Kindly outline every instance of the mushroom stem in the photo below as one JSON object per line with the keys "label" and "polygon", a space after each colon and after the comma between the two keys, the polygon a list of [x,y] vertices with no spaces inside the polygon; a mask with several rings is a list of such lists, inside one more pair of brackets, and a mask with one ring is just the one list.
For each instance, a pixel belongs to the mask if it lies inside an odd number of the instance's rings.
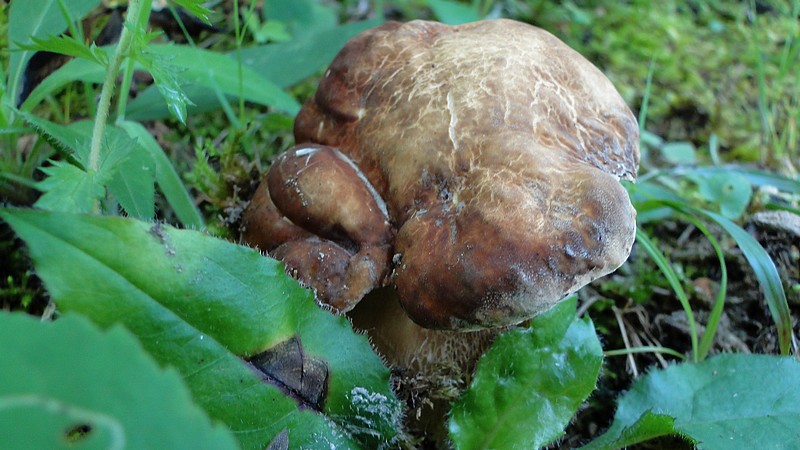
{"label": "mushroom stem", "polygon": [[373,347],[393,371],[393,385],[398,397],[406,401],[408,413],[405,418],[406,431],[418,436],[425,436],[440,444],[447,442],[446,420],[450,405],[470,383],[479,358],[491,345],[494,340],[505,328],[484,329],[476,331],[458,331],[426,329],[414,323],[402,309],[396,291],[387,287],[372,291],[348,314],[355,328],[367,334]]}

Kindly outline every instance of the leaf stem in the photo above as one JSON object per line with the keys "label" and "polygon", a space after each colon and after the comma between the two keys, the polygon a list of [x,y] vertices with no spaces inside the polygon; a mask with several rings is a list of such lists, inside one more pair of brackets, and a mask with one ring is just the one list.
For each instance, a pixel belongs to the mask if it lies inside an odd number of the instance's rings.
{"label": "leaf stem", "polygon": [[111,100],[115,86],[115,81],[122,62],[130,46],[133,36],[132,31],[138,25],[130,19],[134,20],[138,17],[141,4],[141,0],[130,0],[125,24],[122,30],[118,44],[108,68],[98,104],[94,124],[87,170],[95,172],[99,171],[100,150],[109,112]]}

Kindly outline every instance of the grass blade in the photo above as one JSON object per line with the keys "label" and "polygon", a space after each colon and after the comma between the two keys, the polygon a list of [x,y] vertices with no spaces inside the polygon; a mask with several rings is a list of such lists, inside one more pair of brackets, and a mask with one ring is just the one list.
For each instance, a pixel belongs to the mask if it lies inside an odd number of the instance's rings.
{"label": "grass blade", "polygon": [[664,275],[673,290],[678,298],[687,316],[690,329],[692,348],[692,360],[697,363],[699,359],[697,333],[695,319],[687,296],[682,286],[679,278],[666,258],[645,233],[641,228],[637,228],[636,235],[636,240],[641,246],[651,257]]}

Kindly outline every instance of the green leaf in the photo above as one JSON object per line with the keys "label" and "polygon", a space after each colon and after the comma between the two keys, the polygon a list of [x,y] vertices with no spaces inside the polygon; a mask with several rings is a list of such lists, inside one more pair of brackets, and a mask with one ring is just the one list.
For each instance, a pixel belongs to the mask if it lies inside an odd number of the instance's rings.
{"label": "green leaf", "polygon": [[[76,185],[79,179],[79,172],[88,175],[81,169],[86,167],[93,126],[89,121],[76,122],[67,126],[58,125],[27,113],[20,113],[27,122],[36,128],[38,133],[46,137],[50,143],[73,157],[75,163],[81,166],[80,170],[59,169],[55,172],[65,171],[69,174],[66,179],[55,181],[62,186],[40,183],[42,189],[46,190],[50,196],[36,206],[48,209],[67,212],[91,212],[95,207],[86,209],[86,199],[77,198],[60,208],[59,204],[67,195],[92,194],[88,201],[93,202],[98,198],[96,188],[107,185],[124,210],[133,217],[148,220],[154,218],[154,187],[155,171],[153,159],[148,151],[142,151],[141,146],[125,132],[114,126],[107,126],[101,149],[100,168],[96,174],[92,174],[86,182]],[[73,203],[77,203],[79,207],[75,210]],[[65,189],[71,185],[74,189]],[[71,184],[63,184],[66,180]]]}
{"label": "green leaf", "polygon": [[697,160],[696,155],[696,150],[693,144],[689,142],[670,142],[664,144],[660,149],[661,154],[666,161],[675,165],[689,165],[696,164]]}
{"label": "green leaf", "polygon": [[81,59],[73,59],[47,77],[37,86],[33,90],[28,97],[20,107],[20,111],[30,112],[49,95],[57,93],[62,88],[73,81],[84,81],[94,83],[103,83],[105,75],[105,69],[93,62]]}
{"label": "green leaf", "polygon": [[0,366],[0,434],[5,449],[60,448],[200,448],[236,449],[237,445],[231,433],[219,425],[212,425],[208,417],[192,401],[189,391],[173,369],[163,370],[145,352],[133,336],[122,327],[116,326],[103,333],[83,317],[68,315],[52,323],[44,323],[28,316],[0,313],[0,340],[3,344],[3,360]]}
{"label": "green leaf", "polygon": [[87,173],[82,169],[66,162],[56,161],[51,161],[52,166],[42,167],[42,171],[48,176],[37,184],[37,188],[45,193],[35,203],[36,207],[52,211],[80,213],[89,213],[94,211],[98,201],[104,197],[105,192],[103,184],[98,178],[96,174]]}
{"label": "green leaf", "polygon": [[171,162],[153,136],[140,123],[131,121],[123,121],[117,125],[127,132],[130,137],[135,139],[138,147],[137,152],[147,153],[154,163],[155,173],[155,179],[159,187],[178,218],[185,226],[201,229],[205,226],[201,215]]}
{"label": "green leaf", "polygon": [[623,429],[619,437],[612,441],[606,440],[602,437],[583,448],[602,448],[606,449],[615,448],[624,448],[639,443],[660,437],[677,434],[675,430],[674,419],[668,415],[660,414],[655,414],[650,411],[646,411],[637,421],[630,426]]}
{"label": "green leaf", "polygon": [[311,30],[318,32],[336,27],[337,21],[337,14],[332,8],[313,0],[275,0],[264,3],[263,18],[267,21],[277,21],[284,24],[293,38],[301,38]]}
{"label": "green leaf", "polygon": [[208,17],[211,13],[211,11],[202,5],[207,2],[204,0],[171,0],[175,3],[182,7],[189,12],[207,24],[210,24],[210,21]]}
{"label": "green leaf", "polygon": [[428,0],[428,4],[436,16],[444,23],[451,25],[456,25],[480,20],[481,18],[476,9],[472,6],[454,1],[446,0]]}
{"label": "green leaf", "polygon": [[[27,45],[33,43],[33,38],[44,38],[50,35],[59,34],[66,29],[67,25],[57,1],[47,0],[26,0],[11,3],[8,24],[8,42],[14,45]],[[16,105],[22,76],[28,61],[34,52],[30,50],[16,51],[12,46],[8,70],[9,77],[7,92],[12,103]],[[71,0],[64,2],[73,19],[77,20],[99,4],[101,0]]]}
{"label": "green leaf", "polygon": [[786,355],[790,353],[793,336],[792,319],[779,273],[771,257],[757,240],[736,224],[724,217],[708,211],[696,208],[690,208],[696,213],[712,220],[725,230],[736,242],[750,265],[763,292],[769,309],[777,328],[778,334],[779,346],[782,354]]}
{"label": "green leaf", "polygon": [[[193,103],[198,103],[190,86],[201,88],[209,94],[215,96],[214,92],[218,90],[227,95],[238,96],[240,92],[238,69],[236,61],[225,55],[202,49],[176,45],[160,45],[152,44],[147,47],[150,52],[180,71],[179,77],[187,82],[183,87],[186,97],[191,98]],[[260,73],[244,65],[242,69],[242,96],[248,101],[271,107],[296,115],[300,107],[296,100]],[[155,117],[147,110],[155,105],[145,97],[139,96],[128,105],[128,117],[139,120]],[[196,112],[195,108],[187,108],[188,113]]]}
{"label": "green leaf", "polygon": [[[652,197],[648,204],[660,204],[681,212],[703,216],[715,222],[721,227],[734,239],[749,263],[758,281],[778,331],[779,346],[782,354],[789,354],[793,335],[792,321],[784,289],[777,268],[769,255],[759,243],[743,229],[728,219],[718,214],[700,208],[696,208],[680,199],[675,200],[672,194],[662,196],[662,191],[650,190],[645,194]],[[640,192],[639,186],[632,186],[628,187],[636,194]],[[641,202],[634,205],[639,209]]]}
{"label": "green leaf", "polygon": [[727,218],[735,220],[741,216],[749,204],[752,194],[752,188],[748,180],[744,175],[736,173],[731,173],[727,174],[716,174],[709,177],[696,175],[687,176],[698,185],[700,195],[706,200],[719,205],[721,214]]}
{"label": "green leaf", "polygon": [[591,321],[587,319],[575,319],[576,298],[572,297],[532,320],[529,328],[511,330],[500,336],[480,361],[472,384],[453,408],[449,425],[450,437],[458,449],[518,448],[536,448],[546,445],[559,437],[581,403],[594,389],[602,360],[602,350]]}
{"label": "green leaf", "polygon": [[67,127],[59,125],[26,112],[21,112],[20,115],[27,123],[35,129],[38,134],[46,139],[49,144],[66,156],[74,163],[82,168],[86,168],[90,143],[90,139],[85,135]]}
{"label": "green leaf", "polygon": [[[389,374],[363,336],[353,333],[347,320],[320,310],[314,303],[311,294],[285,275],[282,265],[252,250],[194,232],[120,218],[72,215],[7,209],[0,214],[29,245],[36,269],[60,310],[82,312],[103,327],[122,322],[160,363],[174,365],[185,378],[197,401],[212,417],[229,425],[245,447],[263,448],[276,435],[288,427],[292,447],[317,446],[325,439],[343,448],[355,445],[347,440],[350,433],[372,448],[393,438],[399,407],[388,385]],[[252,367],[244,364],[237,356],[249,358],[264,352],[283,348],[296,341],[301,366],[282,367],[289,373],[306,373],[306,368],[322,367],[327,389],[321,409],[337,426],[283,395],[279,389],[258,377]]]}
{"label": "green leaf", "polygon": [[32,38],[33,44],[19,45],[19,48],[34,51],[46,51],[70,56],[78,58],[82,58],[95,63],[101,66],[107,66],[108,62],[108,55],[93,44],[91,46],[87,45],[82,41],[70,36],[50,36],[46,39],[36,38]]}
{"label": "green leaf", "polygon": [[[241,56],[243,63],[280,87],[285,88],[297,83],[321,70],[329,64],[344,45],[353,37],[359,33],[384,23],[380,18],[343,25],[318,32],[307,30],[305,34],[290,42],[245,48],[241,50]],[[235,58],[235,53],[230,55]]]}
{"label": "green leaf", "polygon": [[273,42],[285,42],[291,40],[292,36],[287,31],[286,26],[284,23],[276,21],[266,21],[257,28],[253,30],[255,35],[256,41],[260,43]]}
{"label": "green leaf", "polygon": [[[98,174],[122,207],[129,216],[145,220],[152,220],[155,214],[154,207],[155,200],[154,195],[155,165],[149,152],[143,149],[139,143],[118,127],[107,124],[101,150],[101,161]],[[88,142],[93,131],[93,123],[86,121],[72,123],[66,128],[79,132]]]}
{"label": "green leaf", "polygon": [[[358,33],[383,23],[380,18],[344,25],[319,32],[309,32],[290,42],[241,49],[241,59],[248,72],[251,70],[280,88],[286,88],[314,74],[330,63],[340,49],[347,41]],[[128,105],[127,117],[136,120],[152,120],[170,117],[168,112],[155,89],[150,86]],[[220,107],[219,98],[214,91],[198,83],[198,86],[186,85],[183,89],[195,105],[187,110],[191,113],[211,111]],[[238,78],[235,70],[230,69],[236,64],[236,56],[234,52],[218,62],[229,76],[237,77],[235,84],[236,90],[229,94],[238,97]],[[260,81],[250,82],[245,78],[245,99],[256,101],[247,98],[247,91],[261,87]],[[293,115],[298,109],[283,109]],[[197,65],[196,61],[189,59],[189,63]]]}
{"label": "green leaf", "polygon": [[[670,434],[680,434],[694,440],[698,449],[759,448],[793,448],[800,440],[800,429],[796,426],[800,418],[800,362],[793,358],[751,354],[721,354],[698,364],[681,364],[652,372],[638,380],[619,401],[614,421],[608,431],[584,448],[589,449],[621,448],[649,437]],[[670,430],[664,416],[674,417],[674,426]],[[765,378],[775,382],[762,382]]]}
{"label": "green leaf", "polygon": [[717,167],[678,168],[672,172],[666,172],[662,174],[667,175],[671,174],[682,175],[696,174],[702,176],[727,175],[738,174],[747,178],[749,184],[760,187],[763,186],[773,186],[780,190],[800,195],[800,179],[795,179],[755,169],[731,165]]}
{"label": "green leaf", "polygon": [[154,83],[161,96],[166,103],[171,115],[185,125],[187,114],[187,106],[192,104],[191,100],[187,97],[180,84],[178,74],[179,68],[170,63],[171,58],[163,56],[155,55],[149,52],[141,52],[136,55],[136,60],[152,75]]}

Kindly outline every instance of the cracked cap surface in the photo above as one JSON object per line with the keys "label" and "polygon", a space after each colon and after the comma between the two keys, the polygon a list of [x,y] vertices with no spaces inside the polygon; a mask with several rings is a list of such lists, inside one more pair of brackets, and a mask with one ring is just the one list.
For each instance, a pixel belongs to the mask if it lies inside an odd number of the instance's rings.
{"label": "cracked cap surface", "polygon": [[608,79],[588,61],[544,30],[509,20],[493,20],[453,26],[430,22],[389,23],[356,36],[340,52],[321,81],[317,94],[304,105],[295,122],[296,140],[334,146],[351,158],[385,201],[396,234],[395,251],[400,255],[392,277],[407,315],[422,326],[434,328],[465,328],[488,327],[516,323],[543,311],[592,280],[616,270],[628,256],[635,236],[635,212],[619,179],[635,180],[639,157],[637,121]]}

